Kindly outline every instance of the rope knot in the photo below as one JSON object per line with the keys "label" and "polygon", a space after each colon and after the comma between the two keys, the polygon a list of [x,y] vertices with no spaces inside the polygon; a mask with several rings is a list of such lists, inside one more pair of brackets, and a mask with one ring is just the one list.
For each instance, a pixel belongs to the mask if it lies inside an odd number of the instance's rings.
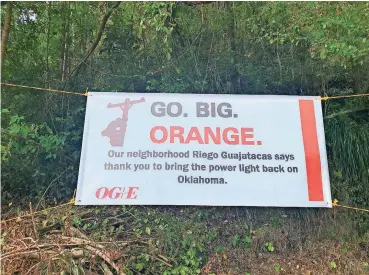
{"label": "rope knot", "polygon": [[323,100],[328,100],[330,98],[327,96],[323,97],[321,97],[320,100],[325,101]]}

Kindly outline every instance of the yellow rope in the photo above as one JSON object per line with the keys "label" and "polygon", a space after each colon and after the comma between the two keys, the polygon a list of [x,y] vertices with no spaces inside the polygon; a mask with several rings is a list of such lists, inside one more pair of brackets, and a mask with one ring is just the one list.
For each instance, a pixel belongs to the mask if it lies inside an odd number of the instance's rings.
{"label": "yellow rope", "polygon": [[[49,210],[59,208],[68,205],[73,205],[75,202],[75,197],[74,199],[75,194],[74,192],[73,198],[68,202],[64,204],[59,205],[34,212],[33,215],[35,215]],[[340,207],[348,209],[350,209],[358,211],[369,212],[369,209],[366,209],[354,207],[343,205],[338,204],[339,201],[336,199],[332,202],[332,206],[335,207]],[[32,214],[30,213],[28,214],[22,215],[12,218],[0,221],[3,223],[5,223],[12,220],[16,220],[21,218],[31,216]]]}
{"label": "yellow rope", "polygon": [[75,204],[75,199],[76,189],[73,194],[73,195],[72,199],[68,202],[63,204],[52,207],[51,207],[41,210],[32,213],[24,214],[26,215],[21,215],[16,217],[0,221],[2,222],[0,223],[5,223],[12,220],[16,220],[24,217],[28,217],[29,216],[38,214],[49,210],[59,208],[67,205],[71,205]]}
{"label": "yellow rope", "polygon": [[356,210],[358,211],[369,212],[369,210],[367,209],[360,208],[354,207],[343,205],[338,204],[339,201],[336,199],[335,199],[332,204],[332,206],[336,207],[340,207],[348,209]]}
{"label": "yellow rope", "polygon": [[1,85],[16,87],[26,88],[30,88],[30,89],[46,91],[56,92],[70,94],[85,96],[88,96],[88,90],[86,89],[85,93],[79,93],[67,91],[53,89],[43,88],[36,87],[30,86],[21,85],[8,83],[1,83]]}
{"label": "yellow rope", "polygon": [[[7,83],[0,83],[2,85],[15,87],[28,88],[38,90],[55,92],[71,94],[84,96],[88,96],[88,89],[86,89],[85,93],[78,93],[67,91],[35,87],[22,85]],[[356,97],[369,96],[369,92],[365,94],[346,95],[338,96],[329,96],[321,97],[320,100],[338,99]],[[360,208],[347,206],[338,204],[338,200],[334,200],[332,204],[332,206],[336,207],[340,207],[348,209],[351,209],[359,211],[369,212],[369,210]],[[73,195],[72,200],[67,203],[60,205],[35,212],[33,214],[37,214],[48,210],[57,208],[62,207],[66,205],[74,204],[75,200]],[[27,214],[25,215],[24,215],[9,219],[5,220],[2,220],[2,223],[24,217],[32,215],[32,214]]]}
{"label": "yellow rope", "polygon": [[367,94],[360,94],[350,95],[334,96],[329,96],[321,97],[320,100],[321,100],[324,101],[322,100],[336,99],[347,98],[356,97],[369,96],[369,93],[365,93]]}
{"label": "yellow rope", "polygon": [[[79,93],[67,91],[53,89],[36,87],[30,86],[21,85],[8,83],[0,83],[2,85],[15,87],[28,88],[38,90],[48,91],[55,92],[71,94],[84,96],[88,96],[88,89],[83,93]],[[369,96],[369,93],[365,93],[365,94],[346,95],[338,96],[330,96],[320,97],[319,99],[323,101],[325,100],[336,99],[346,98],[357,97]]]}
{"label": "yellow rope", "polygon": [[[59,208],[67,205],[71,205],[75,203],[74,199],[73,199],[67,203],[63,204],[48,208],[44,209],[39,211],[33,212],[33,216],[34,215],[47,211],[53,209]],[[25,217],[31,216],[32,214],[29,213],[29,214],[22,215],[12,218],[0,221],[3,223],[13,220],[19,219]]]}

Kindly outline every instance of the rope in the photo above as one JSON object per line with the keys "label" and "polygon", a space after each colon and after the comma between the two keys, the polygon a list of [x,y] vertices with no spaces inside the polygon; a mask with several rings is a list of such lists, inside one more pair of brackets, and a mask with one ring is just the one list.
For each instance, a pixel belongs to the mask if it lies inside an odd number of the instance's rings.
{"label": "rope", "polygon": [[335,199],[332,204],[333,207],[340,207],[348,209],[350,209],[358,211],[369,212],[369,209],[366,209],[354,207],[343,205],[338,204],[339,201],[336,199]]}
{"label": "rope", "polygon": [[[28,86],[8,83],[4,83],[0,83],[2,85],[14,87],[28,88],[36,90],[38,90],[56,92],[84,96],[88,96],[88,89],[86,89],[85,93],[79,93],[68,91],[44,88]],[[67,203],[52,207],[43,210],[37,211],[32,214],[27,214],[13,218],[1,221],[2,223],[20,218],[29,216],[41,213],[48,210],[53,209],[59,208],[64,206],[74,204],[75,202],[74,194],[72,199]],[[325,101],[323,100],[338,99],[347,98],[358,97],[369,96],[369,92],[365,94],[346,95],[338,96],[329,96],[321,97],[320,100]],[[338,200],[334,200],[332,204],[333,207],[340,207],[348,209],[350,209],[358,211],[369,212],[369,210],[367,209],[360,208],[343,205],[338,204]]]}
{"label": "rope", "polygon": [[29,86],[15,84],[7,83],[3,83],[1,82],[0,84],[2,85],[14,87],[28,88],[36,90],[48,91],[62,93],[78,95],[83,96],[88,96],[88,89],[86,89],[85,93],[79,93],[68,91],[59,90],[53,89],[44,88]]}
{"label": "rope", "polygon": [[30,216],[38,214],[49,210],[59,208],[67,205],[71,205],[75,203],[75,201],[73,198],[72,200],[66,203],[52,207],[47,208],[39,211],[33,212],[33,214],[29,213],[29,214],[22,215],[12,218],[0,221],[3,223],[5,223],[9,221],[14,220],[21,218]]}
{"label": "rope", "polygon": [[[59,90],[53,89],[44,88],[29,86],[15,84],[7,83],[3,83],[1,82],[0,84],[2,85],[15,87],[28,88],[38,90],[56,92],[70,94],[78,95],[83,96],[88,96],[88,89],[83,93],[79,93],[68,91]],[[358,97],[369,96],[369,93],[365,93],[365,94],[346,95],[338,96],[330,96],[320,97],[319,100],[326,101],[324,100],[337,99],[347,98]]]}
{"label": "rope", "polygon": [[13,218],[2,220],[1,223],[5,223],[9,221],[16,220],[21,218],[30,216],[42,213],[43,212],[53,209],[60,208],[69,205],[74,205],[75,203],[75,198],[76,190],[75,190],[72,198],[69,202],[52,207],[47,208],[42,210],[36,211],[35,212],[22,215]]}
{"label": "rope", "polygon": [[[52,207],[47,208],[42,210],[27,214],[4,220],[1,221],[1,223],[5,223],[12,220],[16,220],[21,218],[30,216],[38,214],[49,210],[58,208],[63,207],[69,205],[73,205],[75,202],[75,191],[73,197],[69,202],[63,204]],[[369,213],[369,209],[365,209],[361,208],[348,206],[344,205],[338,204],[339,201],[336,199],[332,202],[332,206],[335,207],[340,207],[353,210],[367,212]]]}
{"label": "rope", "polygon": [[356,97],[369,96],[369,93],[365,93],[367,94],[360,94],[350,95],[334,96],[329,97],[331,96],[329,96],[321,97],[320,100],[325,101],[323,100],[336,99],[347,98]]}

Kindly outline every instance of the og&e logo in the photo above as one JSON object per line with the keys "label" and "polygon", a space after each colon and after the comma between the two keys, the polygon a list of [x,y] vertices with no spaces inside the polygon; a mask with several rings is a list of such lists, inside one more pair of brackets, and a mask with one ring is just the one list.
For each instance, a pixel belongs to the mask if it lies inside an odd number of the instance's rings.
{"label": "og&e logo", "polygon": [[114,187],[110,188],[106,187],[102,187],[98,189],[97,190],[95,194],[95,195],[97,199],[136,199],[137,197],[136,191],[139,190],[139,187]]}

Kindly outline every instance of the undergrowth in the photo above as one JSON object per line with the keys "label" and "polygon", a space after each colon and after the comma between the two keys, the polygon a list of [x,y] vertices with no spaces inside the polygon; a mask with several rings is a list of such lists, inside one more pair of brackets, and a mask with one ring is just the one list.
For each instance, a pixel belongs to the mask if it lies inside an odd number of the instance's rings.
{"label": "undergrowth", "polygon": [[[297,265],[301,268],[302,264],[293,264],[301,260],[295,255],[310,255],[309,261],[316,261],[317,264],[305,262],[305,270],[334,270],[341,274],[360,274],[366,272],[369,255],[369,234],[355,235],[352,224],[344,223],[347,217],[345,211],[334,214],[329,210],[274,209],[231,207],[138,207],[127,206],[119,207],[87,207],[67,206],[63,209],[34,216],[34,221],[29,217],[4,224],[2,230],[2,264],[3,274],[27,274],[26,270],[32,270],[29,274],[118,274],[241,274],[272,274],[267,271],[293,275]],[[317,256],[328,248],[324,255],[324,261]],[[318,251],[316,256],[308,254],[314,250]],[[254,265],[258,261],[269,264]],[[283,262],[291,257],[290,262]]]}

